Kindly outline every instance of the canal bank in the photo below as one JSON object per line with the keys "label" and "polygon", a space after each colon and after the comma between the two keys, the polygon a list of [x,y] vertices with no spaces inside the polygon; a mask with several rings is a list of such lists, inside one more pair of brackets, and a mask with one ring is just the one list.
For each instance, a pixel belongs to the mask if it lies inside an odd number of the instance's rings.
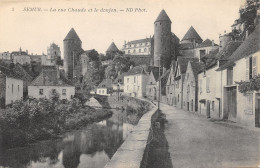
{"label": "canal bank", "polygon": [[[144,114],[127,138],[114,155],[110,161],[106,164],[105,168],[123,168],[121,167],[128,168],[145,168],[147,165],[147,161],[150,144],[151,141],[153,137],[151,136],[153,135],[152,130],[152,124],[156,119],[158,116],[157,107],[149,101],[151,108],[149,111]],[[141,101],[145,101],[148,102],[147,100],[142,100],[138,99]]]}

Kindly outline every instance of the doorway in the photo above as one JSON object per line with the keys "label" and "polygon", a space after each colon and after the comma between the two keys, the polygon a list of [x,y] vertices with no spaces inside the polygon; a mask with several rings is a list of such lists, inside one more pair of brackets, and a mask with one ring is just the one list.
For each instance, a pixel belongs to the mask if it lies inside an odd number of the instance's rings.
{"label": "doorway", "polygon": [[208,99],[207,104],[207,118],[210,118],[210,101]]}
{"label": "doorway", "polygon": [[189,111],[189,102],[187,102],[187,111]]}
{"label": "doorway", "polygon": [[228,87],[226,88],[227,94],[227,105],[228,119],[236,119],[237,113],[237,104],[236,91],[237,91],[236,87]]}
{"label": "doorway", "polygon": [[255,127],[260,127],[260,94],[256,94],[256,98],[254,99],[256,99],[255,110]]}

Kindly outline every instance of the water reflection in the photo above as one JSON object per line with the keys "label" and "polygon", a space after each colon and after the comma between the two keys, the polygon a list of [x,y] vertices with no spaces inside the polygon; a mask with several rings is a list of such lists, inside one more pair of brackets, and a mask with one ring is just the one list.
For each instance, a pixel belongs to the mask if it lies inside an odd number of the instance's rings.
{"label": "water reflection", "polygon": [[125,112],[115,111],[112,117],[108,119],[95,124],[93,124],[81,130],[74,131],[66,134],[62,140],[51,140],[38,143],[27,147],[21,148],[17,148],[5,151],[0,151],[0,166],[6,167],[21,168],[44,168],[48,167],[52,168],[95,168],[104,167],[105,165],[112,157],[132,129],[134,125],[128,123],[130,116],[126,117]]}

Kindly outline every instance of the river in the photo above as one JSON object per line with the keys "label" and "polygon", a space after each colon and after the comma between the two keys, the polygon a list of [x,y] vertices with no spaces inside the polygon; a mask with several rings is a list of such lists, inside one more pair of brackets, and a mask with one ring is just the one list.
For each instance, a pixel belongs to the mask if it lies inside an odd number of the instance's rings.
{"label": "river", "polygon": [[126,116],[126,112],[117,110],[114,110],[111,118],[92,124],[84,128],[67,133],[66,133],[62,139],[42,141],[28,146],[27,147],[15,148],[4,151],[0,151],[0,167],[9,168],[103,168],[112,157],[134,127],[134,125],[129,123],[136,123],[137,118],[134,116]]}

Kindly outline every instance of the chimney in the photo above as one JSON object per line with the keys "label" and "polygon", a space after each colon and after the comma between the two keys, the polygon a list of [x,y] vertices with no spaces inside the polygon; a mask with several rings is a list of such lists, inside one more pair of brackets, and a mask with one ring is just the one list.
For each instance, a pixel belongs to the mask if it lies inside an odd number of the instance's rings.
{"label": "chimney", "polygon": [[212,40],[212,46],[214,46],[214,40]]}

